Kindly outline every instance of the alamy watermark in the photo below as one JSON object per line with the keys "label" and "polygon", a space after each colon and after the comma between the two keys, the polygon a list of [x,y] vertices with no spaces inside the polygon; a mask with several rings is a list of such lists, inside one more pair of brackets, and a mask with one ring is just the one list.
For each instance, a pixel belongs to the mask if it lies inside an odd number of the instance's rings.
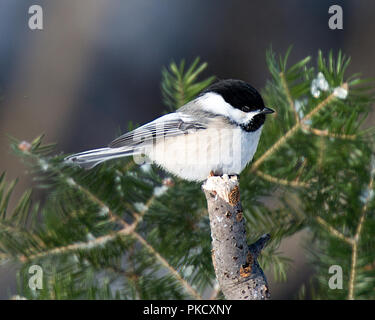
{"label": "alamy watermark", "polygon": [[329,288],[333,290],[338,289],[343,289],[343,274],[342,267],[339,265],[331,265],[328,271],[329,274],[333,274],[329,279],[328,284]]}
{"label": "alamy watermark", "polygon": [[328,24],[328,25],[331,30],[335,30],[337,29],[342,30],[343,28],[343,10],[341,6],[337,5],[333,5],[329,7],[328,12],[328,13],[333,15],[329,17]]}
{"label": "alamy watermark", "polygon": [[30,16],[29,17],[28,21],[28,25],[31,30],[43,30],[43,10],[41,6],[39,5],[32,5],[31,7],[30,5],[28,12]]}
{"label": "alamy watermark", "polygon": [[[28,13],[32,16],[30,16],[28,21],[28,25],[31,30],[43,30],[43,8],[39,5],[33,5],[29,7]],[[328,25],[331,30],[335,30],[338,29],[343,30],[343,8],[339,5],[333,5],[329,7],[328,12],[331,15],[328,21]]]}
{"label": "alamy watermark", "polygon": [[29,267],[28,273],[33,275],[29,278],[28,284],[30,289],[35,290],[39,290],[43,289],[43,270],[41,266],[37,265],[33,265]]}

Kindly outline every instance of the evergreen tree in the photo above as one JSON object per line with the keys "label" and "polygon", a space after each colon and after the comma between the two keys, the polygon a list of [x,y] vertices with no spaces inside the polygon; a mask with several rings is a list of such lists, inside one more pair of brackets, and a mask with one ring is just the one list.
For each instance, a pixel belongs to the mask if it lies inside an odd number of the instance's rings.
{"label": "evergreen tree", "polygon": [[[36,179],[35,188],[42,188],[47,198],[42,204],[31,202],[31,190],[26,191],[12,211],[7,206],[16,181],[6,182],[4,173],[0,179],[0,263],[17,260],[22,266],[18,273],[19,295],[28,299],[197,299],[204,297],[222,298],[212,265],[210,230],[206,200],[199,184],[181,180],[166,173],[151,165],[137,166],[131,158],[107,162],[89,171],[65,165],[62,160],[64,155],[53,156],[54,145],[43,145],[41,136],[30,143],[12,139],[11,146],[17,156],[27,163]],[[375,242],[374,191],[375,159],[373,153],[373,127],[363,129],[373,99],[371,79],[362,80],[357,73],[349,77],[344,74],[351,60],[339,52],[336,58],[331,51],[326,58],[319,51],[316,67],[308,57],[289,67],[287,63],[290,50],[282,57],[269,50],[266,58],[271,77],[262,93],[266,104],[278,111],[266,121],[254,161],[241,174],[241,198],[248,236],[248,243],[252,243],[265,233],[271,234],[271,238],[259,261],[266,274],[285,281],[287,267],[291,262],[277,251],[281,240],[303,229],[308,229],[310,237],[305,249],[315,270],[309,288],[313,298],[348,299],[375,299]],[[162,92],[165,104],[171,111],[189,101],[215,79],[197,80],[206,67],[197,58],[187,70],[183,61],[179,64],[174,63],[162,71]],[[29,287],[29,268],[33,265],[40,265],[43,271],[43,288],[35,291]],[[343,274],[342,290],[330,288],[330,268],[335,265],[341,267]],[[263,197],[271,197],[278,200],[277,208],[270,208]],[[307,291],[303,286],[299,295],[302,299]]]}

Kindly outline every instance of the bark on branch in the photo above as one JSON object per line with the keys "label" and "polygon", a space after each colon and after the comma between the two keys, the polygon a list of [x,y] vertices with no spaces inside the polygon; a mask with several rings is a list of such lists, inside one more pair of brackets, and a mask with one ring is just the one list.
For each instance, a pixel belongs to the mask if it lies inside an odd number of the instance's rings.
{"label": "bark on branch", "polygon": [[221,177],[215,176],[208,178],[202,187],[207,200],[211,230],[212,244],[212,257],[216,276],[222,291],[226,299],[235,300],[265,300],[270,298],[269,290],[266,278],[257,261],[257,257],[270,237],[268,234],[264,235],[257,241],[249,246],[246,241],[246,234],[245,223],[240,199],[239,182],[237,176],[228,177],[228,174]]}

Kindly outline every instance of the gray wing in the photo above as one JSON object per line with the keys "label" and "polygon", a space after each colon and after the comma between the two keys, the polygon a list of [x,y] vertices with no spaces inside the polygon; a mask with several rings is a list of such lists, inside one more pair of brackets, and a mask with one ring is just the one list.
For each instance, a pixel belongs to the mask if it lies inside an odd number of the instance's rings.
{"label": "gray wing", "polygon": [[200,121],[195,117],[184,114],[184,113],[177,112],[175,113],[168,114],[140,127],[117,138],[109,144],[109,148],[115,148],[127,146],[132,147],[136,146],[142,143],[154,141],[156,138],[177,136],[200,130],[205,129],[206,125]]}

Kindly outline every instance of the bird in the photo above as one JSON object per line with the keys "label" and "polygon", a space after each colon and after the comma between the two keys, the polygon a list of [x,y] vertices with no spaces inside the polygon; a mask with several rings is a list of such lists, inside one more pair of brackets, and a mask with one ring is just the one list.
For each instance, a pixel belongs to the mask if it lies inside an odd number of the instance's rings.
{"label": "bird", "polygon": [[75,164],[86,169],[90,169],[107,160],[131,156],[137,164],[152,163],[160,167],[170,174],[186,180],[199,182],[206,180],[209,176],[238,175],[252,160],[258,145],[267,114],[272,114],[274,110],[266,106],[259,92],[247,82],[236,79],[226,79],[215,82],[202,91],[192,100],[171,113],[162,116],[118,137],[106,147],[82,152],[68,156],[63,160],[68,164]]}

